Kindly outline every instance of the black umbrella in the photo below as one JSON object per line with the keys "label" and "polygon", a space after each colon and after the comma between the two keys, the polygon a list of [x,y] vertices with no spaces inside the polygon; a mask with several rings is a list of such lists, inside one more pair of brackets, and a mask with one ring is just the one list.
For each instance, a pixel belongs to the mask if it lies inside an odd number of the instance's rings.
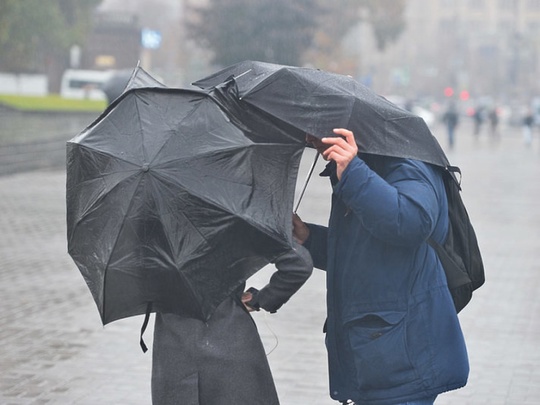
{"label": "black umbrella", "polygon": [[122,318],[147,313],[149,309],[206,319],[223,299],[255,272],[289,248],[292,243],[291,216],[296,178],[303,145],[299,142],[279,142],[239,129],[207,94],[195,91],[163,88],[134,88],[126,91],[92,124],[67,144],[67,223],[68,251],[84,277],[96,302],[104,324]]}
{"label": "black umbrella", "polygon": [[245,61],[222,70],[204,79],[197,81],[194,85],[221,93],[223,98],[234,99],[247,110],[255,110],[271,119],[281,121],[301,131],[319,137],[333,136],[332,128],[346,128],[354,132],[361,153],[417,159],[443,167],[449,164],[444,152],[423,119],[393,104],[348,76],[331,73],[316,69],[295,67],[250,61]]}
{"label": "black umbrella", "polygon": [[116,70],[107,81],[103,84],[102,89],[106,95],[109,105],[113,103],[123,92],[132,88],[151,87],[167,87],[144,70],[138,65],[134,70]]}

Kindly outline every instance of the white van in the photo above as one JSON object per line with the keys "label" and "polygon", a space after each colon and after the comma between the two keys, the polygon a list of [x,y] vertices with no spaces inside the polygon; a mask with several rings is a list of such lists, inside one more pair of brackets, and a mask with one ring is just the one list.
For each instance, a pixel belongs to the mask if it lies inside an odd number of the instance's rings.
{"label": "white van", "polygon": [[77,70],[79,69],[69,69],[64,72],[61,83],[60,95],[65,98],[100,100],[106,100],[106,96],[102,89],[103,84],[113,75],[114,71]]}

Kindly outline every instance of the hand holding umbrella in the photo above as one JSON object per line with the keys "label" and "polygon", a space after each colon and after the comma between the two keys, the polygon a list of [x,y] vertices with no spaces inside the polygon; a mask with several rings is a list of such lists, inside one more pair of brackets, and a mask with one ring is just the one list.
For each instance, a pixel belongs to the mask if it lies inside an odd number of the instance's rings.
{"label": "hand holding umbrella", "polygon": [[339,180],[341,180],[341,175],[348,165],[358,154],[358,148],[353,133],[346,129],[340,128],[332,130],[334,133],[341,136],[333,137],[326,137],[321,139],[320,141],[324,146],[325,144],[324,151],[321,152],[326,161],[333,160],[336,164],[336,173]]}

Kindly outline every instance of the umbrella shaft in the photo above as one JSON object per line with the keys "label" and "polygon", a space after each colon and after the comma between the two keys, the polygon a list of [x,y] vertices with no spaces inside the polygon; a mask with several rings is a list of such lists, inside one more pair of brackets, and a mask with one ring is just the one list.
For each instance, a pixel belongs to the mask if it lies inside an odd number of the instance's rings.
{"label": "umbrella shaft", "polygon": [[299,199],[294,210],[294,214],[296,214],[303,197],[309,181],[316,165],[318,158],[320,154],[316,153],[314,160],[308,173],[301,193],[299,197]]}

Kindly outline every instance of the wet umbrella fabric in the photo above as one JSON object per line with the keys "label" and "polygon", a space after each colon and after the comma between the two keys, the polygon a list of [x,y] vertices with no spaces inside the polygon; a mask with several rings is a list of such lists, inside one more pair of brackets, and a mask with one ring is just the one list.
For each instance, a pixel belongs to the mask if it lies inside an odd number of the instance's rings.
{"label": "wet umbrella fabric", "polygon": [[[440,166],[445,168],[449,163],[441,147],[430,131],[423,119],[395,105],[356,81],[351,77],[309,68],[302,68],[252,61],[245,61],[222,70],[193,84],[199,87],[225,93],[229,99],[237,98],[239,103],[243,104],[245,109],[254,109],[276,120],[282,121],[306,133],[319,137],[333,136],[332,129],[337,128],[346,128],[354,132],[360,152],[378,155],[416,159]],[[224,83],[233,83],[227,87]]]}
{"label": "wet umbrella fabric", "polygon": [[109,106],[115,100],[124,92],[130,89],[136,88],[153,87],[167,87],[151,75],[138,65],[134,70],[120,70],[115,72],[104,84],[102,90],[106,95]]}
{"label": "wet umbrella fabric", "polygon": [[169,312],[208,320],[215,307],[247,278],[290,247],[292,234],[290,218],[302,145],[254,141],[231,122],[210,97],[200,92],[162,88],[135,88],[125,92],[91,125],[67,144],[67,221],[68,251],[80,270],[94,298],[104,324],[122,318],[146,313],[151,303],[153,311]]}

